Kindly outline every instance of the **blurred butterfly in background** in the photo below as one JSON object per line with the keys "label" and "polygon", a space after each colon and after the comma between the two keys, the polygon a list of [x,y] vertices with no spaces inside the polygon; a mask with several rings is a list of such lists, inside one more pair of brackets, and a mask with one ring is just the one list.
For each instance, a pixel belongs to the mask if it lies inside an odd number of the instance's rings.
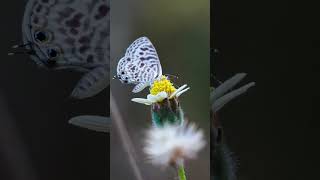
{"label": "blurred butterfly in background", "polygon": [[66,69],[83,73],[85,73],[76,85],[71,95],[74,98],[81,99],[93,96],[101,91],[109,85],[109,30],[110,15],[109,6],[109,0],[29,0],[26,5],[22,26],[23,44],[13,46],[14,51],[8,55],[19,54],[29,54],[31,58],[39,67],[52,70]]}
{"label": "blurred butterfly in background", "polygon": [[126,51],[125,56],[120,59],[117,66],[117,78],[123,83],[132,84],[136,84],[132,92],[137,93],[141,91],[148,86],[151,86],[155,80],[159,80],[162,76],[162,70],[158,55],[155,49],[150,40],[146,37],[141,37],[136,40],[128,47]]}

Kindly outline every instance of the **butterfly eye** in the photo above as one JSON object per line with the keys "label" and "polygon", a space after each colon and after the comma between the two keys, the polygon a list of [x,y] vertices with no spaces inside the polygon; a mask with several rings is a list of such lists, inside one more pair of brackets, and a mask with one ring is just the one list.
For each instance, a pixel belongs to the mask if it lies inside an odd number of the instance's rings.
{"label": "butterfly eye", "polygon": [[36,31],[34,35],[34,39],[39,43],[43,43],[47,42],[51,40],[51,34],[47,32],[43,31]]}
{"label": "butterfly eye", "polygon": [[47,54],[49,58],[49,59],[53,59],[58,57],[60,54],[60,50],[57,49],[59,48],[50,48],[47,50]]}

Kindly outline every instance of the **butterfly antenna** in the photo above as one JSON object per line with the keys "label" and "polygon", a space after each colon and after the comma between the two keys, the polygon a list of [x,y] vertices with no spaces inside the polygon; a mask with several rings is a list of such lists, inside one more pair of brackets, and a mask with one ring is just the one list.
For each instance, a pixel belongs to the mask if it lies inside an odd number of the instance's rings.
{"label": "butterfly antenna", "polygon": [[29,42],[28,43],[16,45],[14,45],[10,48],[15,49],[20,48],[28,46],[32,44],[33,43]]}
{"label": "butterfly antenna", "polygon": [[[8,54],[9,56],[17,54],[28,54],[30,55],[35,54],[34,50],[30,49],[26,49],[25,47],[33,44],[31,43],[33,42],[27,42],[29,43],[14,45],[11,47],[13,50],[13,52],[9,52]],[[18,48],[22,48],[21,51],[17,51]]]}
{"label": "butterfly antenna", "polygon": [[10,56],[18,54],[26,54],[31,55],[35,54],[35,51],[33,50],[25,50],[27,51],[23,51],[9,52],[8,55]]}
{"label": "butterfly antenna", "polygon": [[179,79],[179,77],[174,75],[169,74],[165,74],[165,76],[172,77],[176,79]]}

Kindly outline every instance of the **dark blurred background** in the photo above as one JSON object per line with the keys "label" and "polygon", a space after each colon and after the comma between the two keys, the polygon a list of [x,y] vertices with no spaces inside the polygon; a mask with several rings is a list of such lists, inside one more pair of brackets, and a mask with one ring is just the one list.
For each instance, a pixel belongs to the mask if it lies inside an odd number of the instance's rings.
{"label": "dark blurred background", "polygon": [[0,93],[0,180],[40,180],[75,179],[79,180],[98,179],[109,179],[109,135],[103,133],[99,133],[76,127],[67,123],[72,116],[89,114],[94,115],[108,115],[109,106],[109,91],[105,91],[94,97],[81,101],[69,99],[70,93],[82,74],[65,71],[56,72],[39,69],[31,60],[28,56],[24,55],[7,56],[11,46],[22,42],[21,27],[24,10],[25,1],[19,0],[6,1],[5,6],[1,6],[1,30]]}
{"label": "dark blurred background", "polygon": [[[242,84],[252,81],[256,81],[256,86],[251,89],[244,95],[233,101],[220,111],[219,117],[223,125],[227,143],[240,163],[238,173],[240,180],[299,179],[317,179],[319,166],[318,155],[319,149],[318,144],[319,121],[312,117],[312,108],[310,103],[314,101],[310,91],[317,83],[308,78],[304,79],[310,72],[306,72],[301,68],[309,63],[308,59],[304,54],[297,64],[302,67],[295,70],[296,63],[292,57],[297,56],[302,45],[297,40],[306,34],[293,34],[289,24],[289,1],[263,1],[245,0],[241,1],[231,0],[227,1],[215,0],[212,3],[212,43],[214,48],[218,49],[218,53],[214,53],[214,62],[213,71],[218,80],[223,81],[239,72],[245,72],[249,74]],[[297,28],[305,28],[294,22]],[[299,50],[294,53],[293,48]],[[303,12],[294,12],[299,15]]]}

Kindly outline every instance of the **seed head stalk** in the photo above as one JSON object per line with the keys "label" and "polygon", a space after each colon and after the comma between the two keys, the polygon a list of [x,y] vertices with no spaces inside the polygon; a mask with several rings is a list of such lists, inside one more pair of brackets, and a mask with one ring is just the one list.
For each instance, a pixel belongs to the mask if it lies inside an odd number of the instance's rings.
{"label": "seed head stalk", "polygon": [[178,166],[178,172],[179,180],[186,180],[187,179],[185,173],[185,171],[183,163],[182,164]]}

